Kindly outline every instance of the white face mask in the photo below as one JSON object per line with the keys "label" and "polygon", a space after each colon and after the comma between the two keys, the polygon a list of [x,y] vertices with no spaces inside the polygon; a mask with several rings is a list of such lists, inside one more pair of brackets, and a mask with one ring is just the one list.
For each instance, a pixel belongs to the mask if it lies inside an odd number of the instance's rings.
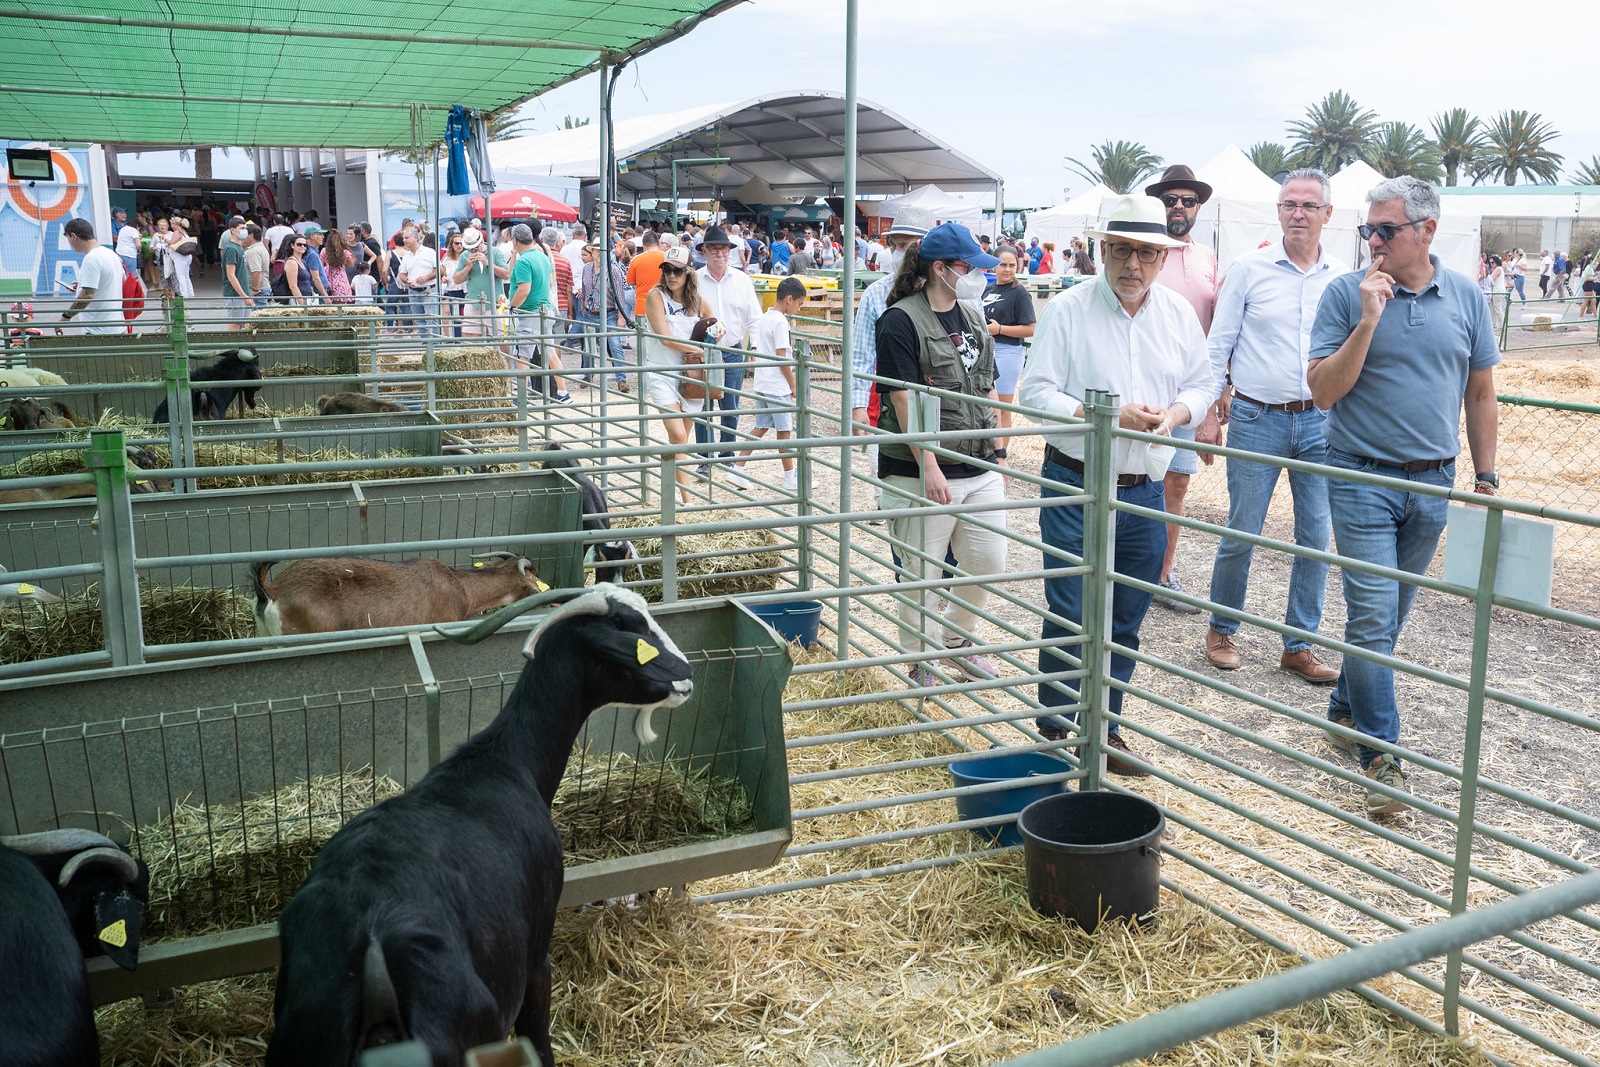
{"label": "white face mask", "polygon": [[975,301],[981,299],[987,286],[987,279],[982,271],[974,267],[969,266],[967,273],[958,278],[953,288],[957,300],[964,300]]}
{"label": "white face mask", "polygon": [[888,272],[892,275],[898,273],[905,254],[903,249],[890,249],[888,256]]}

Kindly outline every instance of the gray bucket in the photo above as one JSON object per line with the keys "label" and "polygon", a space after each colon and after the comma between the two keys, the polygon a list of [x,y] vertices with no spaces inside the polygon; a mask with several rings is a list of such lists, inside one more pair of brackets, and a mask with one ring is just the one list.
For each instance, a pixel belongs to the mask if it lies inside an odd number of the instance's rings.
{"label": "gray bucket", "polygon": [[1094,932],[1103,916],[1142,922],[1154,917],[1159,895],[1160,838],[1164,828],[1164,816],[1158,806],[1138,796],[1109,792],[1079,791],[1045,797],[1025,807],[1017,823],[1024,841],[1029,902],[1041,914],[1073,919],[1087,931]]}

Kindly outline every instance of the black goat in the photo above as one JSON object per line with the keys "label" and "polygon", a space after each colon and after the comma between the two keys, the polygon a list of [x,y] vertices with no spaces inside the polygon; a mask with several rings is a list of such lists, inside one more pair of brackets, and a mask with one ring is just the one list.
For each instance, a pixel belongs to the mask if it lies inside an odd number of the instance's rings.
{"label": "black goat", "polygon": [[[411,1039],[427,1045],[435,1067],[458,1067],[467,1048],[504,1038],[512,1024],[551,1065],[549,944],[563,882],[562,849],[548,809],[582,725],[594,709],[617,704],[641,707],[634,731],[643,745],[657,739],[648,719],[654,706],[680,704],[693,690],[690,665],[649,614],[644,599],[629,591],[602,584],[551,613],[527,640],[520,678],[498,717],[406,792],[355,817],[323,847],[310,876],[280,917],[280,965],[267,1067],[347,1067],[366,1048]],[[476,640],[528,608],[527,600],[501,610],[457,640]]]}
{"label": "black goat", "polygon": [[[582,529],[591,532],[612,530],[607,501],[602,489],[572,458],[559,454],[543,462],[544,469],[562,469],[579,486],[583,513]],[[636,559],[637,555],[631,540],[621,539],[595,542],[586,549],[584,563],[594,568],[596,584],[626,581],[627,560]],[[560,453],[559,445],[546,441],[541,450]]]}
{"label": "black goat", "polygon": [[89,831],[64,830],[0,840],[0,956],[13,976],[0,984],[0,1063],[10,1067],[98,1067],[100,1057],[84,957],[102,951],[128,970],[136,963],[144,901],[148,898],[148,869],[105,837]]}
{"label": "black goat", "polygon": [[[220,351],[215,362],[192,370],[190,378],[192,384],[211,382],[228,383],[205,388],[194,388],[191,393],[193,418],[199,421],[224,420],[236,396],[239,400],[240,415],[258,406],[259,387],[242,383],[263,380],[263,374],[256,352],[249,347]],[[165,423],[169,421],[168,401],[163,398],[153,416],[153,423]]]}

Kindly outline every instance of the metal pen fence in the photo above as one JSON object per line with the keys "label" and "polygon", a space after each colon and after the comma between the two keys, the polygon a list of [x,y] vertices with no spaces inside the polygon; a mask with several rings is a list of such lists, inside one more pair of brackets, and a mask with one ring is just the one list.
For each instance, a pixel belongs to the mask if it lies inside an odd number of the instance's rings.
{"label": "metal pen fence", "polygon": [[[1016,406],[1007,499],[997,506],[878,505],[883,484],[843,422],[838,372],[799,355],[796,440],[752,439],[745,421],[735,443],[753,448],[749,491],[727,481],[720,441],[670,443],[660,410],[601,381],[563,406],[535,385],[553,371],[532,365],[455,369],[468,340],[390,335],[385,326],[362,352],[359,383],[381,395],[404,396],[476,449],[472,474],[452,455],[289,461],[262,465],[266,477],[380,472],[401,463],[442,473],[426,490],[349,479],[264,508],[246,490],[194,489],[201,478],[252,469],[169,464],[143,473],[190,486],[188,494],[132,494],[114,477],[116,446],[86,473],[8,480],[7,485],[95,483],[95,502],[0,506],[8,530],[38,546],[28,558],[0,556],[18,579],[64,590],[96,579],[123,598],[105,607],[107,646],[92,654],[8,667],[0,707],[0,774],[61,738],[60,802],[29,808],[52,791],[0,791],[3,829],[60,824],[117,827],[130,813],[81,768],[85,738],[125,736],[62,695],[118,686],[119,715],[158,715],[162,678],[194,687],[189,709],[221,708],[213,727],[227,736],[243,720],[245,677],[270,663],[290,702],[270,706],[302,726],[329,700],[368,722],[351,758],[376,768],[370,738],[391,686],[403,685],[396,723],[427,715],[429,688],[506,671],[489,660],[454,674],[419,667],[410,631],[148,645],[136,625],[140,576],[235,583],[253,562],[325,554],[451,554],[498,548],[515,532],[524,551],[553,550],[571,566],[596,537],[564,509],[555,529],[530,533],[511,517],[519,499],[571,493],[537,487],[542,441],[557,441],[604,483],[614,516],[646,524],[628,536],[658,543],[629,581],[690,616],[711,604],[693,564],[721,561],[748,604],[802,597],[823,604],[822,645],[795,664],[778,747],[787,755],[794,839],[773,871],[711,882],[698,899],[717,903],[969,863],[1002,852],[971,832],[1005,825],[1013,816],[962,817],[956,802],[1001,791],[1006,784],[955,785],[948,766],[1029,751],[1062,755],[1061,781],[1138,792],[1160,804],[1169,822],[1164,885],[1274,947],[1309,960],[1342,956],[1384,932],[1416,930],[1593,869],[1600,821],[1586,778],[1596,734],[1584,657],[1598,624],[1576,579],[1566,535],[1591,536],[1596,510],[1523,495],[1454,499],[1487,506],[1491,532],[1504,514],[1541,518],[1558,526],[1556,607],[1541,608],[1495,595],[1492,547],[1475,588],[1406,574],[1424,593],[1395,657],[1408,724],[1399,750],[1418,779],[1413,813],[1378,821],[1361,811],[1362,777],[1343,760],[1324,757],[1322,693],[1270,672],[1222,676],[1204,664],[1197,631],[1154,618],[1140,650],[1114,647],[1101,626],[1041,639],[1044,578],[1078,573],[1103,601],[1115,584],[1140,585],[1113,572],[1115,537],[1105,536],[1074,557],[1048,546],[1038,532],[1041,416]],[[1426,1030],[1470,1035],[1501,1063],[1594,1063],[1600,1026],[1600,918],[1574,904],[1533,927],[1514,917],[1476,947],[1432,951],[1361,987],[1368,998]],[[942,594],[967,586],[988,589],[991,601],[959,635],[999,664],[999,679],[968,679],[901,636],[902,607],[922,621],[940,611]],[[998,512],[976,523],[1006,540],[1005,574],[972,573],[958,562],[924,559],[883,520]],[[1139,663],[1119,726],[1156,765],[1153,777],[1131,787],[1103,775],[1108,655],[1116,650]],[[1276,618],[1288,559],[1311,556],[1271,526],[1257,544],[1257,588],[1240,617],[1252,632],[1293,633]],[[158,965],[148,981],[269,966],[236,932],[216,934],[203,955]],[[1081,689],[1082,734],[1046,742],[1034,728],[1040,684]],[[1114,499],[1108,463],[1090,463],[1085,486],[1052,506],[1083,507],[1093,528],[1133,510]],[[184,766],[192,781],[237,780],[247,761],[226,746]],[[1086,422],[1064,429],[1102,458],[1118,435],[1101,402]],[[371,660],[372,682],[313,666],[351,650]],[[1331,636],[1340,614],[1335,594],[1314,645],[1347,656],[1372,656]],[[1191,553],[1226,532],[1199,512],[1181,521]],[[921,443],[949,454],[960,435],[921,431],[872,439]],[[797,492],[782,492],[776,472],[785,452],[807,467]],[[1044,647],[1066,648],[1070,670],[1040,671]],[[710,464],[679,503],[676,469]],[[158,805],[206,793],[155,784]],[[1573,652],[1564,668],[1541,653],[1517,654],[1528,645]],[[177,399],[184,374],[147,387]],[[533,337],[549,345],[563,332],[552,319]],[[108,781],[148,780],[112,763]],[[11,602],[2,611],[10,620],[39,609]],[[1367,566],[1331,553],[1319,557],[1344,568]],[[648,373],[632,362],[622,373],[641,385]],[[1228,462],[1240,452],[1194,445]]]}

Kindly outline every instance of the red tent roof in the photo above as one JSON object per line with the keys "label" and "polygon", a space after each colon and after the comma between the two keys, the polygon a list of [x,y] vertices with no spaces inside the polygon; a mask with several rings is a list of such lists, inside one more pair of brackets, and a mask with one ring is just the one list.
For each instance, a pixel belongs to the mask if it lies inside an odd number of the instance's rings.
{"label": "red tent roof", "polygon": [[[511,189],[494,192],[489,200],[493,218],[536,218],[549,221],[574,222],[578,220],[578,211],[542,193],[525,189]],[[471,201],[471,210],[475,216],[483,217],[483,196],[474,196]]]}

